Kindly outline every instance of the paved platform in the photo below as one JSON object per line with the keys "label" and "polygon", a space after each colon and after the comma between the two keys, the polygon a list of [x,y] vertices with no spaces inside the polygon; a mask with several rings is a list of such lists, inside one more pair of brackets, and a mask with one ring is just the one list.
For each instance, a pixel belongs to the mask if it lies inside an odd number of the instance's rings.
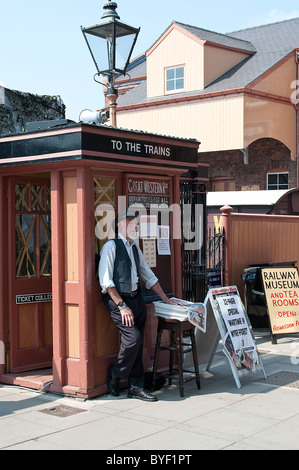
{"label": "paved platform", "polygon": [[165,386],[156,393],[159,402],[147,403],[134,399],[128,399],[124,390],[118,399],[107,395],[85,401],[19,387],[0,384],[0,450],[104,450],[108,458],[122,455],[119,451],[127,451],[127,455],[136,455],[137,451],[147,450],[152,453],[181,451],[185,454],[192,455],[192,451],[207,450],[299,450],[299,335],[280,336],[276,345],[272,345],[269,334],[254,332],[267,376],[266,380],[261,371],[241,379],[241,389],[237,388],[227,360],[219,348],[209,373],[201,369],[201,381],[202,389],[198,391],[194,380],[185,384],[185,397],[181,398],[176,381],[171,387]]}

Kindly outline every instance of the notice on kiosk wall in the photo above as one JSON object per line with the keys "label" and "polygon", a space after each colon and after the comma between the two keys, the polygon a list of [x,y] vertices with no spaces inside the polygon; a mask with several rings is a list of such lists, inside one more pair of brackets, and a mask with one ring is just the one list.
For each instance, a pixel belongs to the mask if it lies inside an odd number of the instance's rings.
{"label": "notice on kiosk wall", "polygon": [[262,276],[269,315],[272,332],[272,334],[295,333],[299,333],[299,280],[297,268],[290,267],[288,268],[266,268],[262,269]]}

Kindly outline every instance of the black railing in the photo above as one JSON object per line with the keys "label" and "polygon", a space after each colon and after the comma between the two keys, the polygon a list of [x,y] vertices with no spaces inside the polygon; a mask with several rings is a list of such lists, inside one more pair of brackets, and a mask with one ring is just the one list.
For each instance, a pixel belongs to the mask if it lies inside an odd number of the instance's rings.
{"label": "black railing", "polygon": [[224,285],[225,259],[224,253],[225,243],[225,232],[223,227],[220,231],[209,227],[207,239],[206,259],[207,273],[207,287],[216,287]]}
{"label": "black railing", "polygon": [[[193,302],[201,302],[205,299],[206,292],[205,251],[205,244],[194,250],[186,250],[184,241],[183,239],[182,248],[182,283],[183,299]],[[205,207],[205,193],[200,194],[194,190],[194,183],[191,181],[181,181],[181,193],[182,221],[182,232],[189,241],[192,237],[192,234],[196,233],[195,226],[196,223],[202,223],[202,234],[204,240],[206,236],[204,222],[196,220],[197,207],[195,206],[201,204],[204,209]],[[186,221],[183,220],[184,205],[191,205],[191,209],[190,213],[191,219],[186,226]],[[205,219],[205,208],[203,211],[203,219]],[[183,227],[183,221],[185,225]]]}

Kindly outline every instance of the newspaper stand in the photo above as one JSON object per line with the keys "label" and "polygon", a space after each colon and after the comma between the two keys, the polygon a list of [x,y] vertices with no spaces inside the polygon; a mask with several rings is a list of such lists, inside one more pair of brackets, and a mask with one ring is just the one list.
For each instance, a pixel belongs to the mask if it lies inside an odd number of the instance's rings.
{"label": "newspaper stand", "polygon": [[262,362],[256,347],[255,340],[250,322],[243,304],[240,299],[238,290],[236,286],[231,286],[214,289],[210,289],[205,300],[205,304],[207,309],[207,317],[209,318],[213,312],[216,323],[214,323],[214,336],[213,349],[206,370],[210,369],[220,338],[222,339],[223,352],[228,359],[237,387],[241,388],[240,378],[253,372],[262,371],[266,379],[267,377]]}

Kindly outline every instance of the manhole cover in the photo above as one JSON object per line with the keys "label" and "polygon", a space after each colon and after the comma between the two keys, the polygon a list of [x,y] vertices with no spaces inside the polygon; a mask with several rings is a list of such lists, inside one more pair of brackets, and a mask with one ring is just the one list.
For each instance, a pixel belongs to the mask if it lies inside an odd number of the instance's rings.
{"label": "manhole cover", "polygon": [[291,387],[292,388],[299,389],[299,373],[288,371],[281,371],[271,375],[266,379],[262,379],[258,380],[258,382],[262,382],[270,385],[281,386]]}
{"label": "manhole cover", "polygon": [[42,410],[40,410],[40,412],[51,415],[59,417],[67,417],[83,412],[88,411],[86,410],[80,409],[62,405],[61,405],[53,407]]}

